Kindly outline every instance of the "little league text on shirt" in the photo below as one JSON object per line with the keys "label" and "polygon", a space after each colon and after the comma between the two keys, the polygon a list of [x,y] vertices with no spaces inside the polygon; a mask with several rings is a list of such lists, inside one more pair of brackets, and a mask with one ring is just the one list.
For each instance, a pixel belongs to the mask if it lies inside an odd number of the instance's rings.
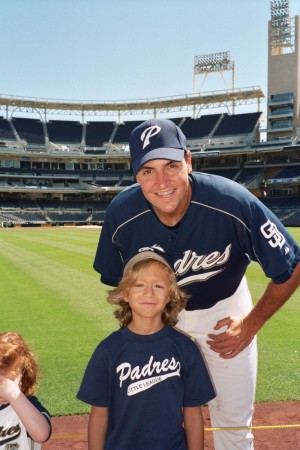
{"label": "little league text on shirt", "polygon": [[127,395],[130,396],[134,395],[140,392],[144,391],[161,382],[167,379],[168,378],[175,376],[180,376],[180,372],[178,369],[177,371],[163,375],[150,378],[142,380],[142,381],[135,382],[129,385],[127,391]]}
{"label": "little league text on shirt", "polygon": [[[121,364],[117,367],[116,372],[119,373],[120,387],[122,387],[123,382],[128,379],[130,379],[133,381],[147,378],[152,377],[154,378],[162,373],[165,375],[165,372],[172,372],[172,376],[179,374],[180,368],[180,362],[176,361],[174,357],[170,359],[165,359],[162,361],[154,361],[153,355],[150,356],[149,362],[142,367],[138,366],[132,367],[130,363],[125,362]],[[155,383],[154,382],[149,384]]]}

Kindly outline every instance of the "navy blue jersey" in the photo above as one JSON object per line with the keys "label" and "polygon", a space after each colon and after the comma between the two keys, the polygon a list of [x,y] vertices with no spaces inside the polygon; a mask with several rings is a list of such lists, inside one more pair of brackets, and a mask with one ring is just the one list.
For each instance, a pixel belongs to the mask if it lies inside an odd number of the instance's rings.
{"label": "navy blue jersey", "polygon": [[109,419],[105,450],[187,450],[183,425],[182,407],[200,406],[216,396],[204,362],[197,346],[191,339],[171,327],[165,327],[158,332],[151,335],[138,335],[125,328],[121,328],[102,341],[95,350],[87,366],[77,397],[88,404],[109,409]]}
{"label": "navy blue jersey", "polygon": [[101,281],[106,284],[116,286],[122,276],[123,263],[144,247],[158,246],[168,253],[173,261],[179,284],[191,294],[187,307],[188,310],[210,308],[219,301],[233,295],[239,285],[248,265],[251,260],[259,263],[267,276],[277,283],[282,283],[288,280],[300,259],[300,248],[275,215],[246,189],[237,183],[219,176],[201,173],[192,173],[189,178],[192,185],[192,197],[190,205],[180,223],[173,227],[166,226],[158,219],[151,206],[146,200],[138,184],[129,187],[116,196],[107,209],[94,263],[95,270],[101,273]]}

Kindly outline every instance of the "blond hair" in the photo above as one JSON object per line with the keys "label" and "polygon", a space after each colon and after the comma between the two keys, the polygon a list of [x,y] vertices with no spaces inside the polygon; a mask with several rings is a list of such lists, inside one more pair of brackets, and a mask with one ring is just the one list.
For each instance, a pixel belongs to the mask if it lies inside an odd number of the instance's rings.
{"label": "blond hair", "polygon": [[120,327],[126,327],[132,320],[132,312],[128,303],[123,299],[127,291],[137,280],[142,269],[146,268],[155,263],[160,265],[162,269],[168,273],[170,284],[169,296],[170,300],[167,304],[162,314],[162,320],[164,325],[175,326],[178,321],[178,313],[185,308],[189,295],[178,286],[175,273],[164,264],[154,259],[149,258],[144,260],[137,262],[123,277],[116,288],[108,292],[108,296],[107,300],[110,304],[119,305],[119,308],[114,312],[114,316],[119,320]]}

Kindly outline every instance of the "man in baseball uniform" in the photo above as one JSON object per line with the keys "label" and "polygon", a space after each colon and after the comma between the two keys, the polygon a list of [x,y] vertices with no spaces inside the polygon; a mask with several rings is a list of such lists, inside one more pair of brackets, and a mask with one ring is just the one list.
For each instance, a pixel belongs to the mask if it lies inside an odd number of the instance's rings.
{"label": "man in baseball uniform", "polygon": [[[180,129],[170,120],[150,119],[135,128],[130,137],[131,164],[137,183],[118,194],[107,209],[93,268],[101,274],[101,282],[115,287],[121,279],[124,261],[144,247],[160,247],[172,258],[179,285],[188,291],[191,296],[185,310],[180,313],[178,328],[191,335],[199,342],[217,392],[216,398],[209,402],[212,427],[221,427],[230,429],[214,432],[215,450],[253,450],[253,435],[247,427],[251,426],[254,407],[257,367],[256,334],[270,317],[285,303],[300,284],[300,248],[275,215],[241,185],[222,177],[208,174],[192,172],[191,152],[186,148],[186,138]],[[258,302],[253,308],[245,274],[249,261],[257,261],[270,281]],[[244,427],[240,430],[233,430],[237,427]]]}

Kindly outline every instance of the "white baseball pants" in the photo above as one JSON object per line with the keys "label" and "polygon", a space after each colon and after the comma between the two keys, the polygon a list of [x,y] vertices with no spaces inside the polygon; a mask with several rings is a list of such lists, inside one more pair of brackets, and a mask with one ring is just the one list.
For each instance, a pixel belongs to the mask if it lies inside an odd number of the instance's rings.
{"label": "white baseball pants", "polygon": [[[252,423],[252,418],[254,410],[257,370],[257,346],[255,338],[250,346],[245,349],[238,355],[232,359],[222,359],[207,346],[206,342],[208,333],[218,333],[225,330],[216,331],[212,329],[219,320],[231,316],[244,316],[252,309],[252,301],[245,276],[239,287],[233,296],[218,302],[214,307],[204,310],[182,311],[179,316],[179,321],[176,327],[195,338],[200,345],[203,354],[217,394],[216,398],[209,402],[209,407],[212,427],[232,428],[239,427],[249,427]],[[215,450],[250,450],[254,449],[252,430],[243,430],[228,430],[214,431],[214,440]]]}

